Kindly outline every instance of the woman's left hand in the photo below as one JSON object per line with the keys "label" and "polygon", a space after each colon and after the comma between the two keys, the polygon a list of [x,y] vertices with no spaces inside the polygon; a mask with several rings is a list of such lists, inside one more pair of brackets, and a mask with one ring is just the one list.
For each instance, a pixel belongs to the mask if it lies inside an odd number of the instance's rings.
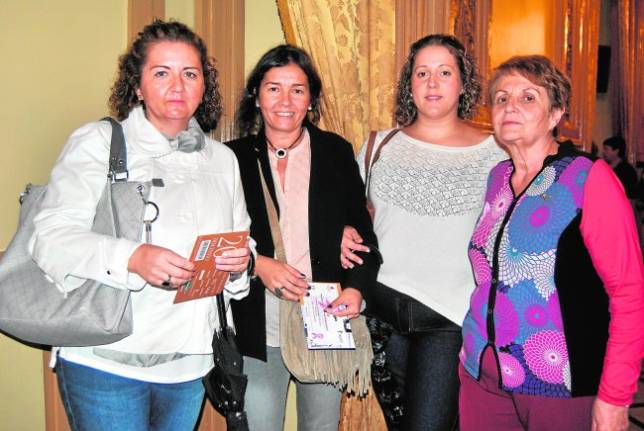
{"label": "woman's left hand", "polygon": [[355,228],[348,225],[344,227],[342,240],[341,243],[341,253],[340,257],[341,265],[344,269],[349,269],[354,267],[354,264],[363,265],[363,260],[355,253],[356,251],[369,252],[370,248],[362,244],[363,239]]}
{"label": "woman's left hand", "polygon": [[592,431],[625,431],[629,428],[628,411],[628,406],[618,406],[605,402],[598,398],[596,398],[592,410]]}
{"label": "woman's left hand", "polygon": [[348,287],[343,290],[338,298],[327,307],[327,313],[340,317],[345,317],[352,319],[359,316],[362,303],[362,296],[359,290]]}
{"label": "woman's left hand", "polygon": [[234,249],[225,251],[223,254],[215,258],[215,266],[217,270],[229,272],[241,272],[247,269],[250,255],[250,249],[248,247]]}

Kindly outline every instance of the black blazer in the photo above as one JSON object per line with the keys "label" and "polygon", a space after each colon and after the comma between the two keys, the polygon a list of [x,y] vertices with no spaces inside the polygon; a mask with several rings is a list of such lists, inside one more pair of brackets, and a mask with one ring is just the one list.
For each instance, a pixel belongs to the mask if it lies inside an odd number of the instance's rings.
{"label": "black blazer", "polygon": [[[309,190],[309,243],[313,279],[317,281],[340,281],[343,287],[352,287],[364,292],[375,281],[381,261],[371,220],[366,208],[365,190],[351,145],[338,135],[321,130],[307,123],[311,146],[311,166]],[[234,152],[238,160],[248,212],[251,218],[251,236],[257,243],[257,253],[273,258],[274,250],[259,174],[258,160],[275,206],[279,212],[268,156],[266,139],[263,130],[256,136],[249,136],[226,143]],[[239,301],[230,301],[237,334],[236,340],[240,351],[245,355],[266,361],[266,344],[265,287],[258,277],[252,280],[249,296]],[[372,249],[372,253],[359,253],[365,264],[344,271],[340,263],[340,247],[344,225],[350,225],[356,228],[365,241]]]}

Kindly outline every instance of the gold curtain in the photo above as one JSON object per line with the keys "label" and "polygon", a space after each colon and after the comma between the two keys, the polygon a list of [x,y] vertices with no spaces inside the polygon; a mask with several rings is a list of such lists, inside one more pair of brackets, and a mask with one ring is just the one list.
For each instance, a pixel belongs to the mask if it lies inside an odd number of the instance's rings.
{"label": "gold curtain", "polygon": [[[287,43],[301,47],[310,53],[323,82],[322,115],[320,127],[339,134],[349,141],[357,152],[370,130],[393,127],[394,90],[396,81],[395,58],[395,0],[369,0],[349,1],[327,0],[277,0],[279,12]],[[371,392],[363,401],[355,397],[343,397],[339,430],[343,431],[360,430],[387,430],[379,405]]]}
{"label": "gold curtain", "polygon": [[613,48],[613,54],[611,60],[611,83],[613,122],[613,133],[624,137],[627,144],[627,155],[630,160],[644,160],[644,122],[642,118],[642,109],[644,109],[644,85],[641,78],[644,65],[644,43],[641,39],[644,35],[644,0],[619,0],[611,3],[611,44]]}
{"label": "gold curtain", "polygon": [[323,81],[322,118],[320,124],[322,128],[339,134],[347,139],[357,151],[370,130],[392,127],[393,123],[394,92],[396,76],[394,60],[395,52],[395,0],[371,0],[349,1],[325,0],[277,0],[279,12],[287,42],[302,48],[310,53]]}

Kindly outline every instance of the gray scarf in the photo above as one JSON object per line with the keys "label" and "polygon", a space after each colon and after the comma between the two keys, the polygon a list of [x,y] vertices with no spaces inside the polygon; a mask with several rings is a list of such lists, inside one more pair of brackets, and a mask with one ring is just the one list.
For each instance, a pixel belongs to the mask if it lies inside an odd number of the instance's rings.
{"label": "gray scarf", "polygon": [[205,135],[198,123],[194,118],[191,118],[187,129],[180,132],[175,137],[171,137],[163,133],[164,137],[169,141],[171,147],[175,150],[188,153],[199,151],[205,146]]}

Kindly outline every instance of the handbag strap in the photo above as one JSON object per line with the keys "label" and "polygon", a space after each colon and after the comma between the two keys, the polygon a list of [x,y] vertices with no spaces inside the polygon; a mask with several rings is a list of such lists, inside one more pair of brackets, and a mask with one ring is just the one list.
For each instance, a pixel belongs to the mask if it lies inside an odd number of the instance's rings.
{"label": "handbag strap", "polygon": [[278,261],[286,263],[286,258],[281,231],[277,215],[277,211],[269,192],[267,184],[265,180],[259,159],[257,161],[264,199],[266,204],[266,208],[268,216],[271,234],[275,251],[275,255]]}
{"label": "handbag strap", "polygon": [[377,131],[371,131],[369,135],[364,162],[365,180],[368,176],[371,165],[371,160],[373,153],[373,149],[375,141],[377,135]]}
{"label": "handbag strap", "polygon": [[226,329],[228,326],[227,320],[226,309],[224,299],[224,295],[223,291],[216,295],[217,306],[220,329],[225,339],[227,339],[227,333]]}
{"label": "handbag strap", "polygon": [[365,193],[368,199],[370,185],[371,173],[373,166],[377,161],[383,148],[400,130],[398,128],[390,131],[379,144],[374,155],[374,148],[377,135],[377,131],[371,131],[367,145],[365,157]]}
{"label": "handbag strap", "polygon": [[127,154],[123,130],[121,124],[111,117],[105,117],[100,120],[103,121],[107,121],[111,124],[112,130],[110,149],[108,177],[113,182],[122,182],[127,181],[129,177],[129,173],[127,169]]}

